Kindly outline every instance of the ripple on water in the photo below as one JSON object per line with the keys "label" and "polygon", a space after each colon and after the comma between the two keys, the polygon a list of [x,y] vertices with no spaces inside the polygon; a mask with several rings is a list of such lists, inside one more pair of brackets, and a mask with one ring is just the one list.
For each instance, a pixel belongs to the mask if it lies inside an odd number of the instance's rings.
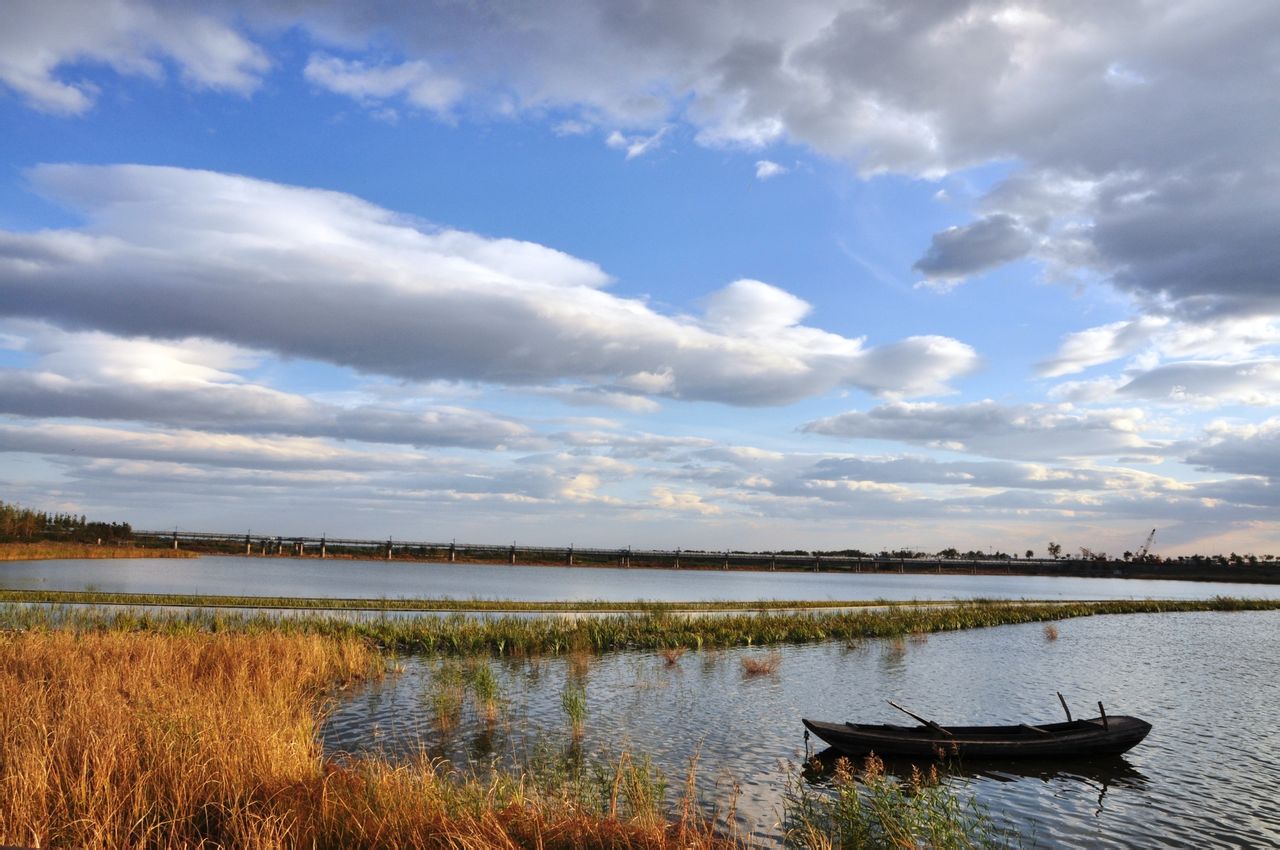
{"label": "ripple on water", "polygon": [[[896,723],[884,699],[892,699],[945,723],[1049,722],[1061,712],[1054,692],[1063,691],[1077,716],[1090,714],[1100,698],[1112,714],[1138,714],[1155,725],[1147,741],[1119,759],[1070,765],[975,767],[948,780],[990,807],[998,822],[1013,824],[1031,845],[1058,847],[1268,847],[1280,845],[1273,793],[1280,785],[1280,734],[1269,718],[1280,697],[1274,659],[1280,658],[1280,612],[1100,616],[1061,623],[1059,641],[1047,642],[1037,623],[929,636],[928,642],[865,642],[855,649],[836,643],[786,648],[774,675],[746,676],[741,661],[760,649],[689,652],[672,668],[650,653],[622,652],[594,658],[584,674],[589,710],[583,749],[596,753],[623,745],[650,756],[674,781],[684,778],[692,754],[700,751],[699,784],[706,796],[723,801],[737,784],[739,828],[763,841],[775,841],[784,778],[804,758],[800,716]],[[560,695],[573,670],[564,658],[492,663],[509,707],[491,735],[469,711],[448,735],[438,731],[430,704],[434,661],[407,656],[403,675],[372,685],[337,708],[324,728],[325,744],[332,750],[380,749],[401,753],[423,742],[433,754],[461,761],[490,755],[517,760],[533,738],[565,741]]]}

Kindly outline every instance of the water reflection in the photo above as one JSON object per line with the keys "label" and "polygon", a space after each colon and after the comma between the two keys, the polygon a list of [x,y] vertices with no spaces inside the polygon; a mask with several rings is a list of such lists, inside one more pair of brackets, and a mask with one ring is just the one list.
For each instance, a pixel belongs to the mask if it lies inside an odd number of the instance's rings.
{"label": "water reflection", "polygon": [[209,556],[195,559],[52,560],[0,563],[0,587],[15,589],[82,590],[93,588],[107,592],[195,594],[254,596],[299,596],[342,598],[398,598],[511,599],[527,601],[587,600],[660,601],[794,599],[875,600],[1018,598],[1087,600],[1140,598],[1201,599],[1217,595],[1280,598],[1280,586],[1153,580],[968,575],[714,571],[430,563]]}
{"label": "water reflection", "polygon": [[788,776],[806,762],[801,715],[897,723],[883,700],[892,699],[945,724],[1051,722],[1061,717],[1056,690],[1080,707],[1100,698],[1116,713],[1134,714],[1154,723],[1148,739],[1124,756],[1078,761],[961,763],[947,781],[991,810],[1000,825],[1014,827],[1030,847],[1280,847],[1280,822],[1269,816],[1280,781],[1280,729],[1258,722],[1280,698],[1280,615],[1274,611],[1098,617],[1062,622],[1059,640],[1046,641],[1039,623],[933,635],[926,641],[869,641],[787,647],[770,675],[745,676],[742,659],[760,657],[760,648],[687,653],[672,666],[653,652],[619,652],[575,662],[563,656],[491,662],[506,707],[490,727],[469,697],[455,727],[442,734],[422,696],[433,687],[439,664],[423,657],[405,657],[403,675],[374,683],[337,708],[323,731],[327,749],[411,754],[425,744],[432,755],[459,764],[522,763],[540,740],[559,751],[572,744],[560,698],[568,681],[584,683],[588,713],[578,749],[585,757],[624,749],[652,759],[678,786],[693,754],[700,753],[699,791],[706,799],[725,801],[728,788],[738,787],[737,825],[744,835],[776,840],[781,794]]}
{"label": "water reflection", "polygon": [[[1150,786],[1150,779],[1122,754],[1102,757],[1071,759],[980,759],[950,760],[937,764],[941,774],[951,780],[980,779],[998,783],[1018,783],[1033,779],[1047,784],[1057,781],[1082,784],[1097,791],[1095,816],[1103,813],[1108,790],[1115,788],[1142,793]],[[806,782],[819,787],[829,785],[834,778],[837,762],[846,757],[835,748],[827,748],[813,754],[807,761],[801,775]],[[910,780],[914,771],[929,766],[915,760],[900,758],[885,758],[882,762],[885,772],[903,780]]]}

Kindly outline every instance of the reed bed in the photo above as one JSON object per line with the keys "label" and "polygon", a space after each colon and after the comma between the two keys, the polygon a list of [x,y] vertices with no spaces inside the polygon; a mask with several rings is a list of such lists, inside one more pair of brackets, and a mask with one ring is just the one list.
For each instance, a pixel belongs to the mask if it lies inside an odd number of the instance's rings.
{"label": "reed bed", "polygon": [[198,557],[195,553],[179,550],[159,548],[151,548],[54,541],[0,543],[0,561],[71,559],[171,558],[193,558]]}
{"label": "reed bed", "polygon": [[662,659],[667,667],[673,667],[678,665],[680,660],[686,652],[688,648],[681,646],[667,647],[660,649],[658,654]]}
{"label": "reed bed", "polygon": [[476,848],[485,847],[715,849],[736,843],[714,832],[698,808],[685,806],[673,821],[663,806],[665,783],[650,764],[625,756],[604,764],[562,760],[521,773],[458,774],[422,755],[396,763],[377,757],[324,760],[318,741],[318,723],[334,690],[382,671],[382,658],[365,642],[311,634],[194,632],[170,634],[63,630],[0,634],[0,844],[126,850],[173,848]]}
{"label": "reed bed", "polygon": [[[170,607],[236,608],[304,610],[491,612],[550,613],[670,613],[710,611],[773,611],[850,609],[944,603],[874,600],[870,601],[794,600],[727,601],[723,600],[675,602],[594,600],[534,601],[470,598],[365,598],[291,597],[142,593],[22,589],[0,591],[0,602],[26,602],[105,605],[148,605]],[[196,557],[191,554],[162,549],[130,550],[135,553],[118,557]]]}
{"label": "reed bed", "polygon": [[882,762],[873,755],[866,758],[860,770],[846,758],[837,759],[829,793],[818,791],[796,777],[791,778],[784,796],[783,815],[784,841],[788,847],[822,850],[845,848],[880,850],[925,847],[937,850],[967,850],[1016,846],[1016,837],[998,830],[985,810],[945,786],[935,767],[925,773],[915,769],[905,781],[888,776]]}
{"label": "reed bed", "polygon": [[1057,603],[976,601],[941,605],[850,611],[699,615],[679,616],[670,614],[610,615],[576,619],[501,617],[483,619],[454,615],[444,617],[351,619],[319,614],[281,617],[268,614],[191,609],[178,612],[14,604],[0,605],[0,628],[46,629],[64,626],[83,629],[106,628],[164,633],[200,631],[279,632],[365,640],[385,649],[463,656],[488,655],[519,657],[573,654],[575,670],[593,653],[629,649],[656,651],[676,644],[698,649],[813,643],[830,640],[847,642],[869,638],[903,638],[910,633],[931,633],[1010,624],[1044,622],[1099,615],[1213,611],[1280,610],[1280,601],[1218,597],[1207,601],[1131,600]]}
{"label": "reed bed", "polygon": [[762,656],[745,656],[741,658],[741,664],[745,675],[749,677],[775,674],[782,661],[781,653],[776,651]]}

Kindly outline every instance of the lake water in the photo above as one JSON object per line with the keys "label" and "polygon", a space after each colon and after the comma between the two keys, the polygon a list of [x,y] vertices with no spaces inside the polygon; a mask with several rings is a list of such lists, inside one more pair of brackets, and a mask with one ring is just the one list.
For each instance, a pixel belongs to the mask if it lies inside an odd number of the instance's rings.
{"label": "lake water", "polygon": [[112,592],[347,598],[448,598],[459,599],[669,601],[808,599],[821,600],[1024,598],[1093,600],[1139,598],[1196,599],[1224,595],[1280,599],[1280,585],[982,575],[715,571],[493,565],[210,556],[197,559],[140,559],[21,561],[0,563],[0,589],[93,590]]}
{"label": "lake water", "polygon": [[559,698],[569,679],[585,684],[589,712],[582,748],[589,753],[613,751],[621,744],[653,758],[676,784],[684,778],[690,756],[701,749],[699,782],[707,797],[724,801],[734,784],[740,789],[738,826],[763,843],[775,842],[785,776],[804,760],[801,718],[909,723],[884,703],[889,698],[943,724],[1049,722],[1062,718],[1055,691],[1062,691],[1078,716],[1094,716],[1100,699],[1110,713],[1139,715],[1155,725],[1145,742],[1121,757],[1033,766],[970,766],[948,781],[987,805],[999,821],[1014,826],[1030,847],[1274,847],[1279,845],[1280,732],[1272,717],[1280,696],[1280,612],[1105,616],[1062,621],[1058,640],[1048,640],[1040,623],[931,635],[926,640],[868,641],[852,648],[840,643],[784,648],[775,674],[748,678],[740,660],[763,653],[759,648],[687,654],[672,668],[652,653],[618,652],[595,658],[582,671],[562,657],[534,662],[491,662],[508,705],[491,731],[470,707],[447,735],[438,731],[430,699],[436,661],[406,656],[402,672],[348,699],[332,715],[323,732],[328,750],[406,752],[420,744],[455,762],[515,757],[537,738],[563,746],[568,739]]}

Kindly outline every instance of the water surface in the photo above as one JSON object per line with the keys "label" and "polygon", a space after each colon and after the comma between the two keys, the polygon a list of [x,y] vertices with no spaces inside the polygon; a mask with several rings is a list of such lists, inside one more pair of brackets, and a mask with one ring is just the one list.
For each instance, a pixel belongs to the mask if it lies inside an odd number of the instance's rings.
{"label": "water surface", "polygon": [[801,718],[909,723],[884,703],[889,698],[945,724],[1049,722],[1062,718],[1055,691],[1063,691],[1079,716],[1094,716],[1100,699],[1112,714],[1135,714],[1155,724],[1147,740],[1122,757],[1041,765],[971,765],[954,781],[1017,829],[1029,845],[1056,847],[1275,847],[1280,841],[1274,794],[1280,783],[1280,732],[1270,718],[1280,696],[1280,612],[1102,616],[1062,621],[1058,640],[1048,641],[1040,623],[931,635],[926,640],[868,641],[852,648],[840,643],[784,648],[776,675],[745,677],[740,659],[762,654],[759,648],[687,654],[672,668],[652,653],[622,652],[598,657],[579,678],[566,659],[492,663],[510,704],[492,732],[469,708],[453,732],[440,734],[430,705],[434,661],[406,657],[404,672],[344,702],[326,726],[325,741],[330,750],[405,752],[421,743],[456,762],[518,757],[533,739],[567,741],[559,698],[568,680],[585,682],[589,711],[583,747],[589,754],[627,745],[634,753],[651,755],[676,783],[684,777],[690,756],[701,751],[700,784],[708,796],[723,800],[733,785],[740,787],[739,825],[764,842],[775,841],[784,778],[804,760]]}
{"label": "water surface", "polygon": [[929,574],[776,572],[628,569],[619,568],[528,566],[207,556],[196,559],[56,560],[0,562],[0,587],[7,589],[94,590],[109,592],[344,598],[446,598],[459,599],[669,601],[806,599],[827,600],[1020,598],[1094,600],[1139,598],[1200,599],[1221,595],[1280,599],[1280,585],[1270,585],[1101,578]]}

